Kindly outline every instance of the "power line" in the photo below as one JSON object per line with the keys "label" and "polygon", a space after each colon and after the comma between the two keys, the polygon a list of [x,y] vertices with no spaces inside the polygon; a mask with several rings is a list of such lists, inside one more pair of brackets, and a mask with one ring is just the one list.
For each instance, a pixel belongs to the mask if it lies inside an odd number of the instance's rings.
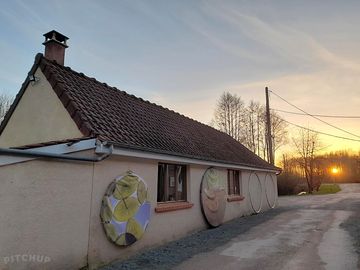
{"label": "power line", "polygon": [[355,134],[338,127],[335,126],[313,115],[308,113],[295,105],[289,102],[277,94],[270,90],[269,91],[282,100],[291,106],[292,106],[301,111],[305,114],[316,119],[321,122],[326,124],[332,127],[348,134],[356,137],[360,138],[360,136],[359,136]]}
{"label": "power line", "polygon": [[321,151],[327,148],[332,146],[332,144],[328,145],[317,150],[320,151]]}
{"label": "power line", "polygon": [[[311,114],[311,115],[319,117],[330,118],[341,118],[356,119],[360,119],[360,116],[352,116],[336,115],[329,115],[315,114]],[[304,113],[301,113],[289,111],[278,109],[271,109],[271,110],[285,113],[297,115],[308,115]]]}
{"label": "power line", "polygon": [[315,130],[298,125],[283,119],[281,119],[285,122],[289,124],[305,130],[306,130],[320,134],[332,137],[341,139],[353,141],[360,142],[360,140],[344,137],[331,134]]}

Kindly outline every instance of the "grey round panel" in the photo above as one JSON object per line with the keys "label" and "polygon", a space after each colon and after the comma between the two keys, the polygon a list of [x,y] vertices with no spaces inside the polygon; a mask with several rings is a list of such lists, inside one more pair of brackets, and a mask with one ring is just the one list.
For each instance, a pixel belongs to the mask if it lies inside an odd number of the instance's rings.
{"label": "grey round panel", "polygon": [[268,173],[266,176],[265,181],[265,192],[267,201],[270,208],[274,208],[276,204],[276,187],[274,177],[273,175]]}
{"label": "grey round panel", "polygon": [[262,205],[262,185],[259,176],[254,172],[252,173],[251,173],[249,177],[248,190],[250,201],[251,206],[253,210],[255,213],[259,213],[261,211]]}

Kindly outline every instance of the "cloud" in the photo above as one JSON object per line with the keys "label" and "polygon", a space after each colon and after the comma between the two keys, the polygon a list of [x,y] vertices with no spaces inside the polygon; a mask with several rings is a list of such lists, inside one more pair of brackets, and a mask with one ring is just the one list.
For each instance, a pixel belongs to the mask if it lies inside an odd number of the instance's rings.
{"label": "cloud", "polygon": [[[264,86],[269,86],[273,91],[292,103],[301,108],[309,113],[317,114],[338,115],[360,115],[360,110],[357,108],[360,103],[360,98],[356,92],[358,92],[354,86],[360,84],[360,76],[356,76],[352,74],[347,76],[339,76],[338,70],[327,70],[306,74],[295,74],[283,76],[266,81],[259,81],[246,84],[230,85],[227,87],[234,92],[239,94],[246,100],[264,100]],[[279,114],[290,122],[324,132],[336,135],[358,139],[333,128],[310,117],[302,116],[298,116],[281,113]],[[336,139],[321,135],[321,139],[324,145],[332,145],[326,151],[351,148],[360,149],[360,143]],[[334,125],[356,134],[360,135],[360,127],[358,123],[358,119],[323,119]],[[270,104],[272,108],[290,111],[300,112],[295,108],[287,104],[273,95],[271,95]],[[293,136],[297,133],[297,129],[290,126],[290,135]]]}
{"label": "cloud", "polygon": [[[275,55],[280,56],[294,64],[308,66],[312,68],[317,67],[319,68],[331,66],[336,67],[341,67],[352,70],[360,71],[360,64],[332,52],[319,42],[311,35],[288,25],[275,23],[270,21],[265,21],[253,15],[240,13],[239,8],[234,8],[227,5],[206,4],[203,8],[204,12],[215,19],[220,20],[229,24],[237,30],[239,35],[243,35],[255,42],[271,49]],[[236,54],[238,50],[244,52],[241,48],[242,44],[237,44],[237,49],[226,41],[221,42],[206,32],[209,39],[222,48]],[[241,57],[245,54],[241,52]]]}
{"label": "cloud", "polygon": [[[38,51],[41,36],[51,25],[70,37],[70,48],[67,52],[67,63],[74,68],[98,79],[145,98],[206,123],[211,120],[217,99],[224,90],[235,92],[247,101],[264,101],[264,87],[268,86],[282,96],[309,112],[331,114],[360,114],[359,105],[360,64],[357,49],[360,40],[356,27],[358,20],[354,8],[343,9],[348,5],[332,4],[326,5],[326,14],[316,14],[316,10],[324,5],[309,1],[292,11],[294,5],[275,1],[267,5],[254,1],[200,1],[158,2],[149,4],[145,1],[133,1],[101,3],[97,1],[84,1],[80,2],[62,1],[35,2],[30,4],[24,0],[18,0],[4,5],[0,11],[0,20],[5,26],[0,30],[4,38],[0,42],[0,48],[4,48],[1,57],[13,65],[0,73],[5,88],[18,88],[34,58],[31,52],[30,61],[24,61],[30,51]],[[326,127],[307,119],[292,117],[287,118],[303,125],[310,125],[328,132]],[[360,133],[355,122],[335,122],[335,124],[351,131]],[[272,106],[292,110],[273,96]],[[336,6],[341,9],[338,17],[332,15],[337,13]],[[298,8],[303,14],[297,17]],[[345,17],[349,12],[352,18]]]}

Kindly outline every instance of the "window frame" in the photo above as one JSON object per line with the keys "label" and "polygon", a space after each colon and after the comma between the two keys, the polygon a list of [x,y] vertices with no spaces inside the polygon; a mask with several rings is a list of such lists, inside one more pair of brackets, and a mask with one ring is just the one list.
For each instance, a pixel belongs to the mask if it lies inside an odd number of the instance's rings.
{"label": "window frame", "polygon": [[[178,203],[187,202],[187,198],[188,196],[187,192],[188,178],[188,166],[184,164],[167,163],[163,162],[159,162],[158,165],[157,193],[157,204],[172,203]],[[181,191],[179,191],[179,178],[183,179],[181,184],[182,186]],[[179,166],[181,168],[179,176],[176,174]],[[174,166],[171,174],[169,168],[169,167]],[[170,199],[171,194],[176,197],[174,199]],[[161,183],[163,185],[162,192],[160,187]],[[163,166],[163,172],[161,172],[161,166]],[[171,180],[171,177],[174,177],[174,180]],[[161,177],[161,173],[163,174]],[[174,184],[173,186],[172,181]]]}
{"label": "window frame", "polygon": [[228,195],[231,196],[241,196],[242,192],[241,183],[241,171],[239,170],[228,169],[227,173],[228,191]]}

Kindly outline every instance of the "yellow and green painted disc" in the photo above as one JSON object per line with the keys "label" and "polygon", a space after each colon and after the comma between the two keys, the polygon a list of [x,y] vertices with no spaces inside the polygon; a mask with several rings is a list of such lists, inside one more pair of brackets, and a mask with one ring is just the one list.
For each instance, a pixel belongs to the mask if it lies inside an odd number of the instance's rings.
{"label": "yellow and green painted disc", "polygon": [[143,235],[149,222],[150,216],[150,202],[147,200],[148,190],[146,183],[141,177],[129,171],[123,175],[119,176],[112,182],[110,184],[104,195],[100,212],[100,216],[107,238],[118,246],[128,246],[139,240]]}

